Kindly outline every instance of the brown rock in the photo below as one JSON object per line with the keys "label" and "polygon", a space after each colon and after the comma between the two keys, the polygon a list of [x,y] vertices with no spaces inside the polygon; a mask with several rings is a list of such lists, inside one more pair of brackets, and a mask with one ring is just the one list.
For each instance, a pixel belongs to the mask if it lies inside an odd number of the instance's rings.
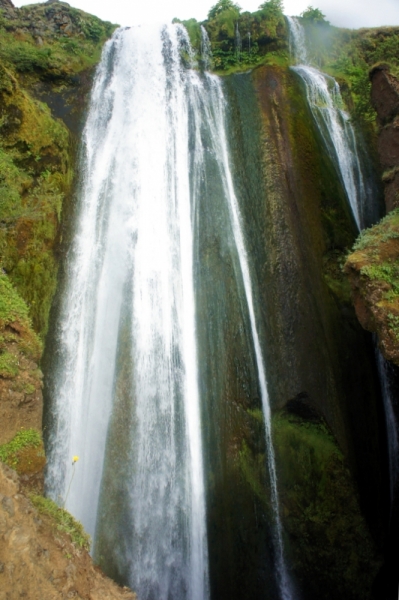
{"label": "brown rock", "polygon": [[399,208],[399,170],[394,173],[392,178],[388,179],[385,183],[385,198],[386,208],[387,212],[390,212],[396,208]]}
{"label": "brown rock", "polygon": [[378,150],[382,168],[385,172],[387,169],[392,171],[392,176],[384,176],[385,190],[384,189],[386,210],[388,213],[399,205],[399,177],[395,168],[399,168],[399,80],[389,73],[389,67],[386,65],[381,65],[374,68],[370,73],[370,77],[372,84],[371,95],[372,103],[377,112],[377,120],[380,127],[378,142]]}
{"label": "brown rock", "polygon": [[399,114],[399,81],[389,73],[389,67],[385,65],[375,67],[371,72],[370,77],[372,84],[371,98],[373,106],[377,112],[378,120],[380,125],[384,125],[393,120],[394,117]]}
{"label": "brown rock", "polygon": [[56,526],[49,517],[40,515],[20,489],[18,476],[6,466],[0,463],[0,599],[13,600],[24,598],[31,600],[59,600],[67,598],[101,600],[136,600],[135,594],[127,588],[121,588],[109,579],[94,565],[88,553],[74,547],[68,535],[57,531]]}
{"label": "brown rock", "polygon": [[378,148],[381,165],[384,170],[390,169],[398,165],[399,165],[399,123],[394,122],[381,129],[378,140]]}
{"label": "brown rock", "polygon": [[388,301],[386,293],[391,291],[392,286],[384,280],[370,277],[362,271],[363,267],[387,264],[396,264],[399,260],[399,238],[393,237],[387,241],[381,241],[377,248],[376,246],[368,250],[355,252],[349,256],[345,265],[345,271],[349,278],[352,291],[352,298],[358,320],[364,329],[377,334],[380,349],[385,358],[399,366],[399,347],[397,331],[393,324],[392,320],[399,319],[399,302],[395,296]]}

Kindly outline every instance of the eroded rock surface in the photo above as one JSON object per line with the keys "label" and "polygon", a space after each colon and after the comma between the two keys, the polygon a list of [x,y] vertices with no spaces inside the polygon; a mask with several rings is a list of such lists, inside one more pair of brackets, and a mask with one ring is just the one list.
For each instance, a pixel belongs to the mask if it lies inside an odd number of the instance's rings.
{"label": "eroded rock surface", "polygon": [[399,206],[399,82],[389,71],[389,67],[385,65],[380,65],[371,70],[370,76],[372,87],[371,97],[373,106],[377,112],[377,121],[380,128],[378,142],[378,151],[382,168],[384,172],[383,180],[385,185],[385,201],[387,213]]}

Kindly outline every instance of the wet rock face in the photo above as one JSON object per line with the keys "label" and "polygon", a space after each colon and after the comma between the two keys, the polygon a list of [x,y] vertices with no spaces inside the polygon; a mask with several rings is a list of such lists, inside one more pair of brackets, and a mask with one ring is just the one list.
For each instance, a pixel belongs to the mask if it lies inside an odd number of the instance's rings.
{"label": "wet rock face", "polygon": [[68,535],[60,532],[48,516],[40,514],[26,496],[15,472],[0,462],[0,597],[5,599],[20,598],[28,598],[34,600],[69,598],[99,600],[135,600],[136,596],[126,588],[122,589],[95,568],[88,553],[84,550],[76,548],[71,542]]}
{"label": "wet rock face", "polygon": [[381,165],[384,172],[383,180],[385,184],[385,201],[387,213],[399,206],[399,178],[398,174],[399,170],[399,82],[393,75],[389,73],[387,66],[382,65],[373,69],[370,74],[372,85],[371,97],[373,106],[377,112],[377,121],[380,129],[378,143],[378,149]]}
{"label": "wet rock face", "polygon": [[372,83],[371,99],[374,107],[377,112],[377,116],[379,125],[383,126],[391,122],[399,113],[399,81],[389,73],[384,66],[373,69],[370,75]]}

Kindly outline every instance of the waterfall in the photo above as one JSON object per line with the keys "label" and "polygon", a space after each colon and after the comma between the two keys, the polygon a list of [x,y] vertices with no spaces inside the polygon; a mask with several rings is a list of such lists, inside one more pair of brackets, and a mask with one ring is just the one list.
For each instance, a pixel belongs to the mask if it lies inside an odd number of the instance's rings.
{"label": "waterfall", "polygon": [[[117,31],[106,45],[96,77],[83,142],[83,175],[80,210],[74,244],[67,265],[67,289],[60,312],[49,392],[51,397],[53,420],[47,442],[48,465],[46,479],[47,494],[67,506],[94,538],[94,555],[101,564],[115,563],[116,577],[130,585],[142,600],[208,600],[209,594],[205,493],[198,366],[195,269],[195,248],[199,235],[198,208],[202,200],[203,182],[208,176],[214,178],[228,221],[221,224],[236,271],[237,284],[245,298],[264,417],[273,521],[276,576],[282,600],[292,600],[291,585],[285,563],[267,381],[256,317],[255,300],[242,220],[230,170],[223,88],[219,77],[184,68],[179,54],[192,55],[187,34],[181,24],[159,28],[136,27]],[[202,29],[202,62],[209,65],[210,47],[206,31]],[[72,455],[79,455],[79,463],[71,464]]]}
{"label": "waterfall", "polygon": [[201,59],[204,70],[209,70],[211,67],[212,54],[211,45],[208,35],[204,27],[201,24]]}
{"label": "waterfall", "polygon": [[[126,471],[120,485],[128,488],[130,508],[122,529],[131,532],[131,540],[117,550],[128,564],[128,581],[142,599],[206,600],[209,596],[204,481],[198,384],[193,269],[193,207],[190,194],[188,129],[190,93],[199,76],[181,67],[180,51],[190,47],[184,27],[171,25],[160,28],[137,27],[117,31],[105,47],[96,77],[84,137],[82,200],[75,241],[68,265],[68,289],[61,312],[54,380],[51,392],[55,422],[48,440],[47,494],[63,501],[74,468],[75,474],[65,507],[83,523],[96,542],[96,526],[101,516],[99,501],[106,502],[108,490],[100,488],[108,455],[114,450],[106,445],[121,369],[118,358],[122,338],[127,339],[131,373],[127,392],[133,413],[123,415],[123,426],[131,428]],[[71,466],[71,456],[79,455],[79,462]]]}
{"label": "waterfall", "polygon": [[368,193],[360,163],[355,133],[348,115],[342,108],[343,104],[338,83],[331,77],[319,71],[311,65],[308,57],[304,29],[296,17],[287,17],[290,34],[290,50],[297,65],[291,68],[300,76],[305,85],[308,103],[315,121],[331,158],[344,187],[359,232],[365,225],[365,207]]}

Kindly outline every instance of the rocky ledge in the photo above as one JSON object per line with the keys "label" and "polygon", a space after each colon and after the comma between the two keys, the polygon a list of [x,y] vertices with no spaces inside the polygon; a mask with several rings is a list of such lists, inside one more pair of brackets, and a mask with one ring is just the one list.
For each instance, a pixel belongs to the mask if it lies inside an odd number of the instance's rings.
{"label": "rocky ledge", "polygon": [[352,290],[352,297],[355,307],[357,316],[363,328],[377,334],[380,349],[385,358],[399,366],[399,209],[395,209],[377,225],[362,233],[347,260],[344,269],[349,278]]}
{"label": "rocky ledge", "polygon": [[0,462],[0,600],[10,600],[18,598],[29,598],[29,600],[51,600],[71,598],[90,600],[136,600],[136,595],[127,588],[122,588],[103,575],[101,571],[94,566],[88,553],[85,549],[77,547],[73,542],[70,535],[61,528],[43,509],[35,507],[34,503],[25,492],[16,473]]}

